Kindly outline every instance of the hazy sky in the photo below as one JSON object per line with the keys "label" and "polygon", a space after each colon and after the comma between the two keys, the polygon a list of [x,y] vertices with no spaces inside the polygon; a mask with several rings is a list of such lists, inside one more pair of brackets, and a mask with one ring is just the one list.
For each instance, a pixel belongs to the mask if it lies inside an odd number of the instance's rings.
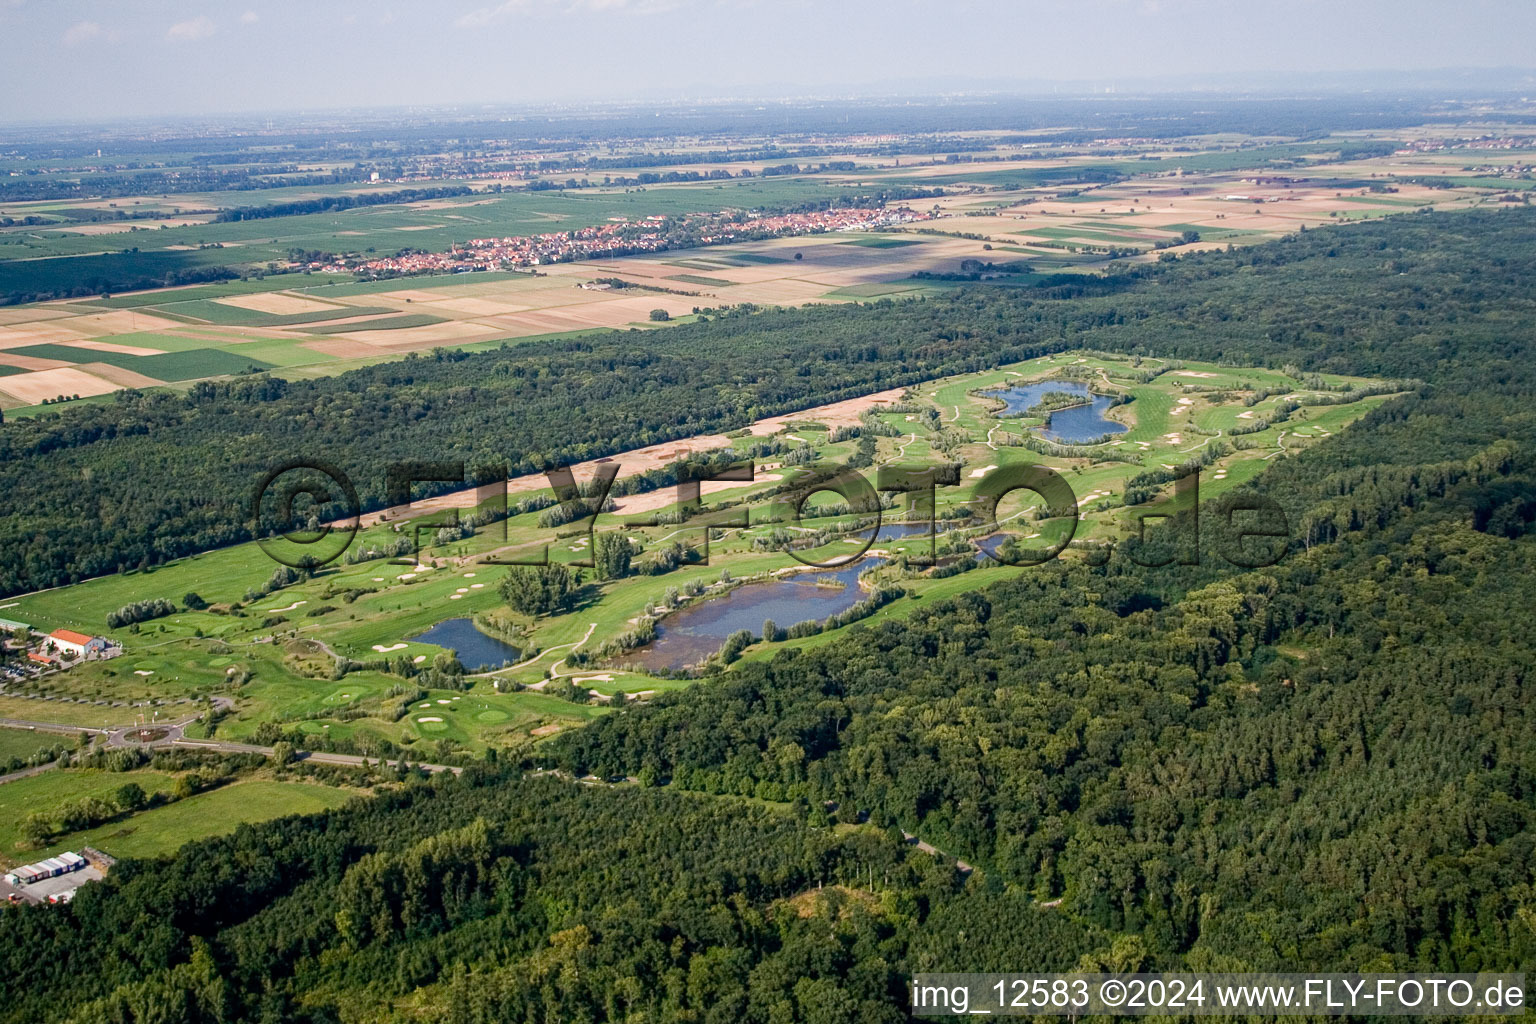
{"label": "hazy sky", "polygon": [[411,4],[389,0],[142,0],[0,0],[0,121],[128,115],[449,103],[511,103],[919,90],[954,80],[1063,80],[1099,83],[1173,74],[1471,67],[1536,66],[1536,3],[1531,0],[1031,0],[453,0]]}

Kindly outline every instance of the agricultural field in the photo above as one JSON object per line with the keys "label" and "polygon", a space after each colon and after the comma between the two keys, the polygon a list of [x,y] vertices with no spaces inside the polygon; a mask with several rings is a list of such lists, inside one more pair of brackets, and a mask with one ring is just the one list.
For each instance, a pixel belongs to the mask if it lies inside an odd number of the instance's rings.
{"label": "agricultural field", "polygon": [[1310,227],[1433,209],[1455,209],[1495,202],[1497,190],[1520,185],[1497,177],[1442,182],[1444,162],[1432,154],[1342,160],[1326,145],[1220,150],[1227,140],[1207,140],[1208,153],[1157,151],[1140,160],[1035,157],[956,170],[953,166],[878,167],[866,180],[831,174],[649,188],[473,195],[411,204],[154,231],[159,248],[143,249],[144,230],[115,236],[0,230],[0,282],[20,268],[96,258],[103,245],[139,244],[114,258],[281,262],[292,247],[392,251],[403,243],[436,252],[471,237],[571,229],[611,219],[822,199],[875,183],[944,189],[947,194],[911,204],[938,213],[937,219],[878,233],[832,233],[495,272],[357,282],[322,274],[294,274],[0,309],[0,411],[24,416],[62,401],[101,401],[120,388],[185,387],[198,380],[262,370],[295,378],[328,374],[437,347],[470,349],[591,331],[658,328],[653,310],[682,323],[700,308],[917,298],[946,287],[1034,285],[1045,275],[1093,272],[1177,252],[1259,243]]}
{"label": "agricultural field", "polygon": [[[303,747],[428,760],[495,748],[514,753],[606,712],[616,693],[640,700],[689,683],[689,668],[712,660],[727,631],[752,633],[740,656],[766,658],[783,647],[824,644],[847,626],[762,641],[764,618],[780,627],[841,614],[882,588],[889,592],[872,620],[908,614],[923,603],[1029,570],[978,554],[1012,543],[1066,544],[1063,558],[1083,557],[1140,533],[1142,513],[1157,500],[1169,511],[1173,473],[1198,464],[1201,500],[1219,499],[1276,460],[1325,442],[1392,395],[1395,386],[1325,374],[1299,379],[1277,370],[1069,353],[763,420],[729,437],[714,435],[617,456],[617,495],[600,515],[553,525],[546,519],[554,498],[545,477],[518,477],[505,486],[509,517],[467,531],[451,529],[452,516],[497,508],[476,490],[363,516],[347,557],[264,593],[277,565],[254,543],[8,600],[3,614],[45,631],[60,627],[111,637],[125,647],[123,656],[47,675],[0,698],[0,716],[101,726],[140,713],[162,720],[196,714],[209,698],[228,698],[233,709],[187,735],[219,741],[267,743],[277,729]],[[853,461],[871,483],[880,469],[957,464],[959,483],[937,488],[931,509],[891,494],[879,516],[827,490],[808,496],[799,517],[785,492],[799,477]],[[546,549],[549,561],[580,574],[571,604],[546,615],[510,609],[501,583]],[[754,464],[753,480],[703,482],[700,506],[681,507],[675,487],[636,490],[625,482],[707,452]],[[984,491],[999,469],[1047,466],[1069,482],[1079,514],[1074,521],[1029,491],[1015,491],[987,514]],[[153,596],[169,599],[178,610],[135,626],[106,629],[110,611]],[[599,579],[594,552],[615,539],[632,551],[630,571]],[[396,558],[363,556],[420,535],[422,549]],[[400,667],[434,670],[428,687],[412,686]],[[458,675],[438,674],[448,650],[458,652]],[[653,624],[659,636],[649,643],[624,638]],[[576,480],[590,481],[599,463],[576,466]],[[670,569],[655,560],[670,549],[681,557]]]}

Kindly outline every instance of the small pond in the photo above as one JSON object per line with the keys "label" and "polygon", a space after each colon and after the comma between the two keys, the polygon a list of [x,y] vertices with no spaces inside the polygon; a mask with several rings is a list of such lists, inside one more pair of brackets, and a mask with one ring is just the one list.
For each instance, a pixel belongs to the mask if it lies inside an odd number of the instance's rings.
{"label": "small pond", "polygon": [[1056,411],[1051,414],[1048,426],[1039,429],[1041,436],[1061,444],[1077,444],[1095,440],[1107,434],[1125,433],[1128,429],[1125,425],[1106,418],[1104,414],[1114,405],[1113,399],[1107,396],[1093,394],[1086,384],[1078,382],[1053,379],[1027,384],[1014,385],[982,392],[1004,402],[1005,408],[999,415],[1009,416],[1022,414],[1040,402],[1047,392],[1063,392],[1084,398],[1086,404]]}
{"label": "small pond", "polygon": [[456,651],[460,661],[471,672],[485,671],[518,662],[522,654],[518,648],[486,634],[478,629],[470,617],[450,619],[440,622],[422,634],[408,638],[412,642],[431,644]]}
{"label": "small pond", "polygon": [[[858,576],[864,571],[883,563],[883,559],[865,558],[840,568],[795,574],[787,578],[750,583],[736,587],[723,596],[695,603],[658,621],[656,641],[625,654],[620,660],[654,670],[665,668],[677,669],[698,663],[717,651],[732,633],[745,629],[758,636],[766,619],[771,619],[782,628],[807,620],[822,621],[864,600],[869,594],[858,585]],[[816,585],[818,580],[824,583],[835,581],[843,586]]]}

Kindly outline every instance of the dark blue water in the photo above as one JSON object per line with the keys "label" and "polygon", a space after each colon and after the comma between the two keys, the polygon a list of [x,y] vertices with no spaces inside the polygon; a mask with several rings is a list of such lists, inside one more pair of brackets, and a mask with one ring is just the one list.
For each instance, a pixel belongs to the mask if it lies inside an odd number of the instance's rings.
{"label": "dark blue water", "polygon": [[[912,523],[883,523],[876,535],[875,540],[880,541],[905,539],[911,537],[921,537],[928,536],[930,532],[930,524],[926,522],[916,522]],[[932,528],[934,533],[941,534],[948,531],[951,527],[950,523],[940,522],[937,526]]]}
{"label": "dark blue water", "polygon": [[[759,636],[766,618],[783,628],[808,620],[822,621],[855,605],[870,595],[857,584],[860,573],[883,563],[883,559],[866,558],[837,569],[797,574],[791,577],[742,585],[720,597],[704,600],[658,621],[656,641],[623,655],[621,661],[652,669],[668,668],[679,669],[702,661],[719,649],[730,634],[745,629]],[[815,580],[842,582],[844,587],[817,586]]]}
{"label": "dark blue water", "polygon": [[985,391],[986,395],[1000,399],[1006,404],[1000,415],[1019,415],[1038,403],[1047,392],[1057,391],[1084,397],[1089,404],[1056,411],[1051,415],[1049,426],[1040,429],[1041,436],[1060,443],[1073,444],[1094,440],[1104,435],[1127,432],[1125,425],[1106,419],[1103,414],[1114,404],[1110,397],[1093,394],[1084,383],[1058,380],[1048,380]]}
{"label": "dark blue water", "polygon": [[522,657],[519,649],[480,631],[470,618],[455,618],[438,623],[426,632],[408,639],[414,642],[430,644],[454,650],[462,664],[471,671],[484,671],[517,662]]}
{"label": "dark blue water", "polygon": [[1006,533],[998,533],[987,537],[979,539],[973,542],[979,550],[996,560],[1000,561],[996,554],[998,548],[1008,539],[1017,535]]}

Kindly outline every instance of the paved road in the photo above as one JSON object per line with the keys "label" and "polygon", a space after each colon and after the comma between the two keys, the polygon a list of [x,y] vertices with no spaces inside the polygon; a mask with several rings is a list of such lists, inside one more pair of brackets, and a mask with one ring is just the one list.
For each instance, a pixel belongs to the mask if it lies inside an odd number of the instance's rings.
{"label": "paved road", "polygon": [[[236,753],[253,753],[271,757],[273,747],[232,742],[180,739],[159,741],[159,743],[173,745],[178,747]],[[354,755],[299,750],[294,753],[298,759],[316,763],[352,766],[361,766],[366,763],[376,765],[381,763],[380,759]],[[412,763],[412,767],[418,767],[431,773],[448,772],[459,774],[464,770],[460,767],[425,763]],[[399,761],[382,761],[384,765],[395,768]]]}
{"label": "paved road", "polygon": [[0,718],[0,727],[15,728],[69,734],[85,733],[94,734],[103,734],[105,730],[100,729],[18,719]]}
{"label": "paved road", "polygon": [[36,775],[52,769],[58,765],[56,761],[32,767],[8,774],[0,777],[0,785],[8,783]]}
{"label": "paved road", "polygon": [[[74,735],[83,733],[107,738],[104,746],[117,749],[138,747],[151,749],[172,746],[230,753],[252,753],[271,757],[273,747],[225,741],[187,739],[184,734],[186,728],[202,717],[200,711],[178,720],[144,726],[136,724],[112,727],[104,729],[0,718],[0,727],[31,729]],[[316,763],[356,766],[381,763],[380,759],[335,753],[296,750],[296,758]],[[0,785],[37,774],[55,766],[52,762],[0,777]],[[421,763],[413,765],[432,773],[448,771],[460,775],[462,767]],[[144,743],[131,737],[142,728],[148,728],[164,734]],[[227,697],[214,697],[215,705],[222,708],[233,707],[233,702]],[[396,767],[399,761],[382,761],[387,767]]]}

